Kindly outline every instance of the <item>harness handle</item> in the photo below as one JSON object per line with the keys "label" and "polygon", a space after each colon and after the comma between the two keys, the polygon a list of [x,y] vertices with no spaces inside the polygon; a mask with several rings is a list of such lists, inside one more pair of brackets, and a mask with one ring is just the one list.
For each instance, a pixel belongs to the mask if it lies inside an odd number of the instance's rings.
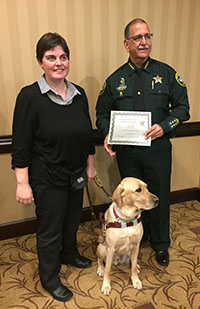
{"label": "harness handle", "polygon": [[98,175],[96,175],[95,178],[93,178],[94,181],[97,186],[102,189],[109,199],[112,200],[112,196],[108,193],[104,187],[102,182]]}

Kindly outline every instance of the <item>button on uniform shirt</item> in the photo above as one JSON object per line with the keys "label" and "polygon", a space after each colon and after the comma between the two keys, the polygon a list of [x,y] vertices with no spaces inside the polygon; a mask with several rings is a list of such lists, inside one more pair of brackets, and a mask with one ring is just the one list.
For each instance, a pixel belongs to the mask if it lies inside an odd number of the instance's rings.
{"label": "button on uniform shirt", "polygon": [[134,86],[133,106],[133,110],[138,111],[144,111],[144,105],[143,88],[143,81],[142,72],[142,68],[136,68],[135,74],[137,75],[136,78]]}

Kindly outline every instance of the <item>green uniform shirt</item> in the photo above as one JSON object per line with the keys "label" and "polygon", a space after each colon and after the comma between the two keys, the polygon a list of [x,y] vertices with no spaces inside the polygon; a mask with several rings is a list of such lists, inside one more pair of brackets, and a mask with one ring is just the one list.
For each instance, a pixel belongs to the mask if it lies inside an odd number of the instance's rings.
{"label": "green uniform shirt", "polygon": [[[143,65],[142,73],[143,87],[144,110],[152,113],[152,125],[156,123],[160,125],[165,133],[169,132],[176,128],[182,121],[186,121],[190,118],[189,111],[189,106],[186,86],[176,71],[168,65],[159,61],[152,59],[149,57]],[[96,109],[97,121],[96,123],[100,133],[104,138],[109,133],[110,116],[110,110],[134,111],[134,89],[135,81],[138,75],[136,71],[136,67],[129,58],[127,63],[118,68],[115,72],[110,75],[105,82],[100,92],[97,103]]]}

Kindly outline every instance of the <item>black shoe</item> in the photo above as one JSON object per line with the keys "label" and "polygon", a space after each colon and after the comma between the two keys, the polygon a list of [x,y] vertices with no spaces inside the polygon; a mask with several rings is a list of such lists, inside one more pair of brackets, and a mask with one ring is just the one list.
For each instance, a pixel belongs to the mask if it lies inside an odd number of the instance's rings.
{"label": "black shoe", "polygon": [[60,286],[53,291],[48,291],[51,296],[55,299],[59,301],[60,301],[64,302],[69,300],[73,295],[73,294],[68,288],[61,284]]}
{"label": "black shoe", "polygon": [[86,268],[90,266],[92,262],[91,261],[91,260],[87,258],[80,255],[78,256],[70,257],[66,257],[66,256],[62,258],[61,259],[61,263],[67,265],[69,264],[74,266],[78,268]]}
{"label": "black shoe", "polygon": [[168,266],[169,262],[169,254],[167,250],[158,250],[160,251],[156,251],[156,259],[159,264],[163,266]]}

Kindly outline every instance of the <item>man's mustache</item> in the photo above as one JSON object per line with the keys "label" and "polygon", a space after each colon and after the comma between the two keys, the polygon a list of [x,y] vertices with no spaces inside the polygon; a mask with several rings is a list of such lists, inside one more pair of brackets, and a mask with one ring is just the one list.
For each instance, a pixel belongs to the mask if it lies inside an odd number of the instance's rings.
{"label": "man's mustache", "polygon": [[150,48],[148,44],[144,44],[146,45],[140,45],[138,48],[138,50],[145,49],[149,49]]}

